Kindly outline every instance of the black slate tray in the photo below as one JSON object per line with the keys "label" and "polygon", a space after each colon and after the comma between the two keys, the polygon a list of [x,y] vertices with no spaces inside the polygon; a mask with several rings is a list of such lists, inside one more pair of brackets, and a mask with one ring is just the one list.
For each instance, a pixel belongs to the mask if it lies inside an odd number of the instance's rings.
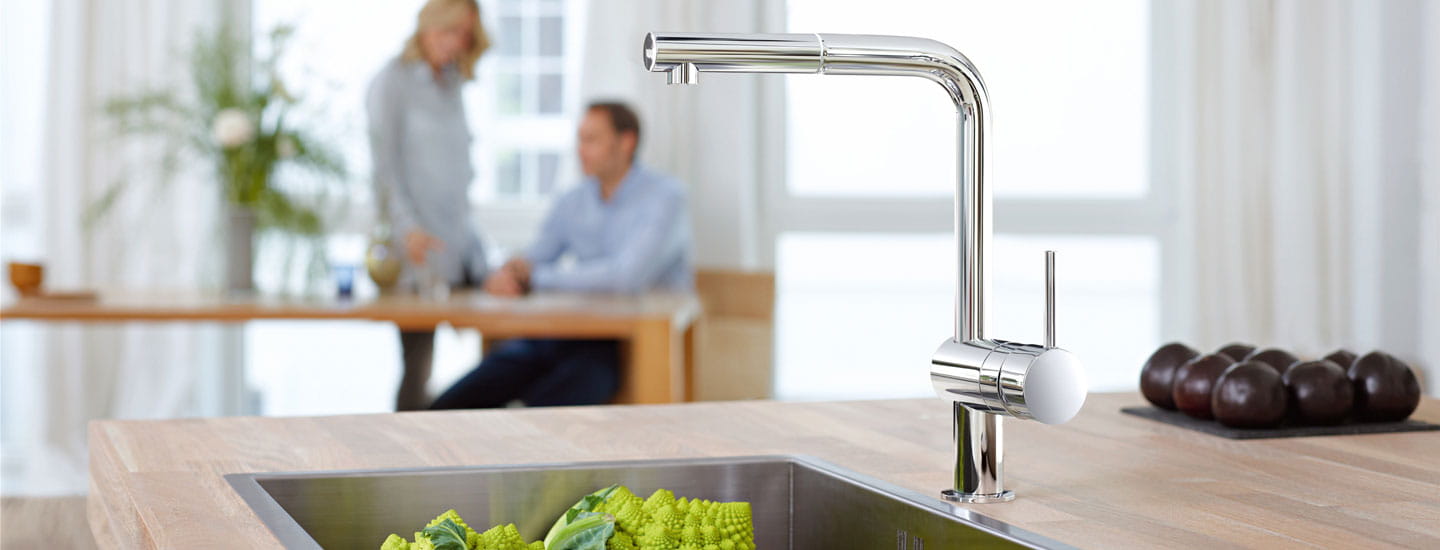
{"label": "black slate tray", "polygon": [[1121,408],[1120,412],[1196,431],[1231,439],[1256,439],[1342,435],[1351,435],[1440,430],[1440,425],[1414,420],[1407,420],[1399,422],[1362,423],[1348,423],[1332,426],[1283,426],[1278,428],[1260,429],[1231,428],[1212,420],[1201,420],[1190,417],[1178,411],[1167,410],[1151,406]]}

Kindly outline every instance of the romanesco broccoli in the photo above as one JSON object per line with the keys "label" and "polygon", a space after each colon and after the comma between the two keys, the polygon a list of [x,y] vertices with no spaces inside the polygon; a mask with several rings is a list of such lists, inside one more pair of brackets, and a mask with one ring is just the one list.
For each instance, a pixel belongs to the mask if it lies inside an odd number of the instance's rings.
{"label": "romanesco broccoli", "polygon": [[421,532],[414,532],[414,541],[410,545],[410,550],[435,550],[435,546],[429,538]]}
{"label": "romanesco broccoli", "polygon": [[649,498],[641,499],[623,485],[614,490],[609,499],[595,508],[597,512],[609,514],[616,518],[616,533],[607,543],[607,550],[754,550],[754,533],[750,505],[745,502],[714,502],[701,499],[675,498],[673,492],[661,489],[654,492]]}
{"label": "romanesco broccoli", "polygon": [[[695,498],[676,498],[673,491],[658,489],[647,498],[640,497],[622,485],[594,493],[581,503],[587,506],[593,505],[593,511],[576,516],[572,521],[579,522],[589,515],[591,523],[613,521],[614,528],[608,539],[592,539],[584,548],[603,540],[605,550],[755,550],[752,511],[748,502],[716,502]],[[444,538],[433,541],[423,532],[416,532],[412,543],[393,533],[382,543],[381,550],[436,550],[436,544],[454,546],[452,535],[458,525],[464,533],[465,550],[546,550],[543,540],[526,543],[515,524],[497,525],[483,532],[477,532],[468,526],[455,510],[447,510],[426,526],[432,529],[448,519],[456,525],[445,528]]]}
{"label": "romanesco broccoli", "polygon": [[528,550],[530,544],[524,540],[514,523],[492,527],[479,535],[479,546],[475,550]]}
{"label": "romanesco broccoli", "polygon": [[410,543],[402,537],[391,533],[383,543],[380,550],[410,550]]}
{"label": "romanesco broccoli", "polygon": [[[514,524],[498,525],[482,533],[478,533],[467,525],[455,510],[448,510],[430,522],[426,527],[431,528],[439,526],[446,520],[452,521],[464,531],[465,550],[545,550],[543,542],[537,541],[530,543],[525,542]],[[422,531],[414,533],[413,542],[408,542],[401,536],[392,533],[382,544],[381,550],[436,550],[436,543]]]}

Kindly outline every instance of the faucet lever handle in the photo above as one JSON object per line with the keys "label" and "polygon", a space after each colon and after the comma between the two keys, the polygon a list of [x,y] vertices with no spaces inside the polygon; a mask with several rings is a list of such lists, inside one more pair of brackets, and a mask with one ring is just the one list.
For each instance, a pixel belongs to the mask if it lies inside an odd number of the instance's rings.
{"label": "faucet lever handle", "polygon": [[1056,348],[1055,276],[1055,252],[1048,249],[1045,253],[1045,277],[1044,346],[1048,348]]}

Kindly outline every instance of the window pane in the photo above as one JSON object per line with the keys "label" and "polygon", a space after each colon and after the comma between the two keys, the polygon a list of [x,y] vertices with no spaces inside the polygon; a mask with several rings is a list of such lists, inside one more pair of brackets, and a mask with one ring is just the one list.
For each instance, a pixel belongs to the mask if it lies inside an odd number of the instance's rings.
{"label": "window pane", "polygon": [[500,18],[498,28],[494,30],[495,39],[498,45],[497,50],[500,55],[509,57],[521,55],[524,35],[523,30],[523,18],[515,16],[505,16]]}
{"label": "window pane", "polygon": [[943,235],[790,234],[783,234],[777,243],[776,366],[776,398],[789,400],[838,399],[869,397],[913,397],[931,395],[927,378],[929,355],[949,331],[950,284],[943,254],[948,239]]}
{"label": "window pane", "polygon": [[496,101],[498,111],[505,115],[518,115],[523,113],[523,89],[520,75],[515,73],[502,73],[497,78],[496,91],[498,95]]}
{"label": "window pane", "polygon": [[551,73],[540,75],[538,82],[539,88],[539,113],[544,114],[557,114],[561,112],[563,103],[563,80],[560,74]]}
{"label": "window pane", "polygon": [[[792,233],[783,235],[777,245],[776,396],[782,399],[838,399],[932,395],[927,373],[931,354],[953,331],[954,273],[952,239],[949,234],[883,234]],[[1043,249],[1057,249],[1057,331],[1060,345],[1078,354],[1085,363],[1092,390],[1133,389],[1140,365],[1158,342],[1158,243],[1147,237],[998,235],[995,240],[990,269],[992,284],[987,336],[1035,343],[1042,342],[1043,288]]]}
{"label": "window pane", "polygon": [[539,55],[544,56],[561,56],[563,52],[564,25],[562,17],[544,17],[539,20]]}
{"label": "window pane", "polygon": [[521,155],[517,152],[511,151],[501,154],[497,169],[497,194],[503,198],[516,198],[522,193]]}
{"label": "window pane", "polygon": [[[412,31],[418,4],[409,2],[340,0],[301,2],[274,0],[253,1],[253,31],[262,35],[280,24],[294,24],[295,30],[279,70],[289,91],[304,98],[300,111],[292,111],[292,120],[314,121],[327,137],[326,141],[342,156],[351,174],[368,174],[372,170],[366,129],[367,117],[364,103],[368,85],[382,66],[400,54],[405,41]],[[366,191],[352,195],[352,204],[361,211],[375,208]],[[256,49],[267,48],[267,40],[255,40]]]}
{"label": "window pane", "polygon": [[551,152],[546,152],[538,154],[538,170],[537,174],[538,190],[539,195],[543,196],[547,196],[551,194],[555,188],[560,157],[559,153]]}
{"label": "window pane", "polygon": [[[1142,0],[1099,2],[1036,0],[1020,2],[898,0],[877,11],[856,0],[790,0],[789,27],[796,32],[826,31],[925,36],[950,44],[972,59],[982,74],[992,98],[993,189],[996,196],[1072,196],[1124,198],[1143,196],[1148,186],[1148,4]],[[935,85],[918,79],[799,76],[787,79],[791,192],[803,195],[949,195],[955,180],[955,109]]]}

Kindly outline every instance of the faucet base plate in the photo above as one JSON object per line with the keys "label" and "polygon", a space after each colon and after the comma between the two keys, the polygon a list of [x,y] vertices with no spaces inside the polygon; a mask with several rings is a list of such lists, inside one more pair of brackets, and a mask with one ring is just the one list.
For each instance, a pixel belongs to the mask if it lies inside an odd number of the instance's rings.
{"label": "faucet base plate", "polygon": [[1013,491],[1008,490],[998,493],[989,494],[983,493],[963,493],[950,489],[942,491],[942,498],[947,501],[961,503],[985,503],[1008,502],[1014,500],[1015,496]]}

